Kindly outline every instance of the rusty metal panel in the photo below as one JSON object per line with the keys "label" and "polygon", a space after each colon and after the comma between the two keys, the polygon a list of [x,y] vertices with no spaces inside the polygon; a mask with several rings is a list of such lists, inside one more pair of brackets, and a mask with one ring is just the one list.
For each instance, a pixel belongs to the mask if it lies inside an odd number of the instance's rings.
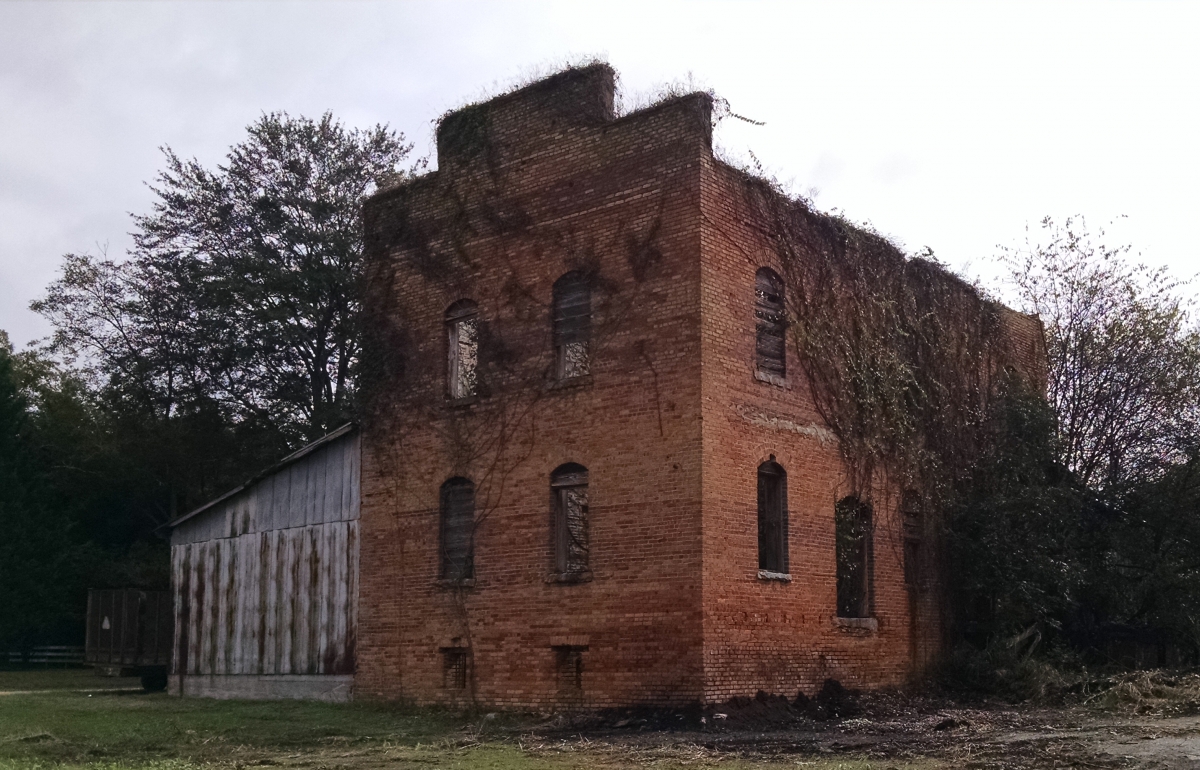
{"label": "rusty metal panel", "polygon": [[92,664],[126,666],[151,666],[168,664],[175,635],[174,619],[171,615],[172,598],[169,592],[134,589],[91,589],[88,594],[88,610],[86,625],[85,661]]}
{"label": "rusty metal panel", "polygon": [[344,459],[349,442],[338,442],[336,446],[331,447],[326,460],[326,484],[323,522],[336,522],[344,519],[343,502],[343,492],[346,480],[345,476]]}
{"label": "rusty metal panel", "polygon": [[332,606],[333,596],[333,575],[331,567],[334,560],[336,551],[334,534],[338,527],[334,525],[327,525],[318,529],[315,534],[319,539],[319,545],[316,550],[319,555],[317,583],[318,589],[315,593],[317,626],[313,673],[326,673],[324,663],[327,658],[331,640],[330,629],[332,613],[336,611]]}
{"label": "rusty metal panel", "polygon": [[351,488],[349,516],[349,520],[357,520],[360,512],[361,470],[361,438],[356,434],[352,439],[354,446],[351,461]]}
{"label": "rusty metal panel", "polygon": [[187,673],[195,674],[200,672],[200,642],[202,634],[201,626],[204,592],[203,578],[204,572],[202,564],[204,554],[203,543],[192,543],[188,546],[189,552],[188,568],[189,596],[188,603],[189,613],[188,622],[189,632],[187,640]]}
{"label": "rusty metal panel", "polygon": [[220,557],[224,540],[215,539],[206,543],[207,551],[205,562],[206,572],[205,615],[203,658],[206,666],[205,673],[216,670],[215,660],[220,637],[219,616],[221,588],[220,581]]}
{"label": "rusty metal panel", "polygon": [[344,521],[350,519],[350,487],[357,485],[357,477],[352,475],[351,455],[357,453],[357,447],[356,438],[352,438],[343,443],[343,450],[341,454],[339,476],[343,479],[337,504],[337,511],[334,518],[339,521]]}
{"label": "rusty metal panel", "polygon": [[280,531],[278,558],[281,566],[281,579],[278,587],[279,593],[279,615],[276,620],[278,649],[277,653],[279,674],[293,674],[294,610],[296,561],[294,529],[290,528]]}
{"label": "rusty metal panel", "polygon": [[174,597],[173,603],[175,624],[174,656],[171,669],[174,674],[186,673],[188,659],[187,654],[189,623],[190,573],[189,554],[190,546],[186,545],[172,546],[172,585]]}

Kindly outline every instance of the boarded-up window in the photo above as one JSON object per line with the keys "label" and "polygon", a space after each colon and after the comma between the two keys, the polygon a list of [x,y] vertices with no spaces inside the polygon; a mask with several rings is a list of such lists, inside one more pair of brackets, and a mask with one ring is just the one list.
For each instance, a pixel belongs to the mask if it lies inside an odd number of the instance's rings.
{"label": "boarded-up window", "polygon": [[560,277],[553,286],[553,331],[556,356],[557,379],[568,379],[588,374],[590,370],[591,292],[586,275],[579,271],[572,271]]}
{"label": "boarded-up window", "polygon": [[862,618],[870,616],[870,593],[872,545],[872,512],[870,506],[855,497],[845,497],[835,505],[837,577],[837,609],[839,617]]}
{"label": "boarded-up window", "polygon": [[556,674],[557,685],[560,697],[567,700],[574,700],[582,696],[584,663],[583,654],[587,648],[580,646],[558,646],[553,648],[555,652]]}
{"label": "boarded-up window", "polygon": [[909,491],[902,496],[900,505],[904,535],[904,575],[906,584],[913,589],[918,588],[921,581],[921,566],[923,531],[923,507],[921,499],[916,493]]}
{"label": "boarded-up window", "polygon": [[447,580],[465,580],[473,578],[474,492],[474,484],[468,479],[458,477],[447,480],[442,486],[440,507],[441,578]]}
{"label": "boarded-up window", "polygon": [[756,272],[755,289],[755,310],[756,332],[755,366],[758,373],[774,379],[783,379],[786,375],[786,359],[785,336],[786,324],[784,284],[778,274],[768,268],[761,268]]}
{"label": "boarded-up window", "polygon": [[443,688],[451,690],[466,690],[468,677],[468,650],[464,648],[442,648],[443,662]]}
{"label": "boarded-up window", "polygon": [[463,399],[475,396],[478,388],[478,354],[479,334],[477,306],[473,301],[464,299],[454,303],[446,312],[446,323],[448,342],[448,391],[451,399]]}
{"label": "boarded-up window", "polygon": [[588,497],[588,471],[582,466],[572,463],[561,466],[552,473],[551,482],[554,512],[554,529],[555,571],[562,577],[580,577],[585,575],[589,568]]}
{"label": "boarded-up window", "polygon": [[773,460],[762,464],[758,469],[758,519],[759,569],[775,573],[788,573],[788,518],[786,492],[786,474],[783,468]]}

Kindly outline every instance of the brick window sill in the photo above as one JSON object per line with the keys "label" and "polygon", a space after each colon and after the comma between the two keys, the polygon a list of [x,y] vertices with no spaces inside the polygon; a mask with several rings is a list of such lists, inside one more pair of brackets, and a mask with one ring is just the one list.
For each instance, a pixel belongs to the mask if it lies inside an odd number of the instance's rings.
{"label": "brick window sill", "polygon": [[459,398],[448,398],[446,403],[448,407],[457,408],[466,407],[476,403],[480,398],[476,395]]}
{"label": "brick window sill", "polygon": [[754,376],[755,380],[790,390],[791,387],[786,377],[782,377],[769,373],[756,370]]}
{"label": "brick window sill", "polygon": [[593,384],[593,378],[591,374],[587,374],[574,377],[562,379],[556,379],[547,383],[547,389],[552,391],[586,387]]}
{"label": "brick window sill", "polygon": [[556,584],[574,584],[588,582],[592,582],[593,576],[589,570],[584,572],[558,573],[552,573],[546,577],[545,582]]}
{"label": "brick window sill", "polygon": [[843,629],[872,632],[878,632],[878,619],[871,617],[858,617],[854,618],[835,616],[833,620],[835,626]]}
{"label": "brick window sill", "polygon": [[465,579],[437,579],[436,585],[443,588],[473,588],[476,584],[475,578],[467,578]]}
{"label": "brick window sill", "polygon": [[757,573],[757,579],[763,581],[789,583],[792,581],[792,576],[787,573],[782,573],[765,570],[759,570]]}

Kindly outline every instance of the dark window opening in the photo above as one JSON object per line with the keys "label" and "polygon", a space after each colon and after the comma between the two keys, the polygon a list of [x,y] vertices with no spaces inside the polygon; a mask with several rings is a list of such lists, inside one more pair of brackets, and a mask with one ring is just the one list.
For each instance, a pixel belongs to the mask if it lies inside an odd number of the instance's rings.
{"label": "dark window opening", "polygon": [[553,498],[554,518],[553,526],[555,559],[555,570],[561,577],[583,577],[589,570],[588,494],[588,470],[582,466],[571,463],[559,467],[551,474],[551,489]]}
{"label": "dark window opening", "polygon": [[912,588],[919,587],[922,578],[921,565],[923,533],[923,508],[921,500],[917,494],[910,491],[905,493],[902,497],[900,506],[904,538],[904,578],[907,585]]}
{"label": "dark window opening", "polygon": [[837,611],[839,617],[854,618],[870,617],[870,598],[872,558],[872,507],[855,497],[846,497],[835,505],[837,577]]}
{"label": "dark window opening", "polygon": [[572,271],[560,277],[553,287],[553,333],[556,358],[556,378],[562,380],[587,375],[590,371],[591,293],[586,274],[579,271]]}
{"label": "dark window opening", "polygon": [[467,689],[468,671],[468,650],[461,648],[447,648],[442,650],[443,662],[443,688],[450,690],[463,690]]}
{"label": "dark window opening", "polygon": [[440,576],[446,580],[468,580],[473,578],[474,492],[474,484],[468,479],[457,477],[444,482],[441,489],[440,510],[441,527],[440,536],[441,551]]}
{"label": "dark window opening", "polygon": [[446,324],[448,344],[447,368],[448,394],[451,399],[463,399],[475,396],[478,390],[478,362],[479,328],[477,306],[473,301],[464,299],[454,302],[446,312]]}
{"label": "dark window opening", "polygon": [[786,320],[784,284],[778,274],[768,268],[761,268],[756,272],[755,287],[756,300],[755,305],[756,339],[755,359],[757,372],[770,378],[782,379],[786,378],[786,349],[785,340]]}
{"label": "dark window opening", "polygon": [[587,648],[578,646],[560,646],[554,648],[556,660],[556,679],[558,690],[561,696],[572,697],[582,696],[584,667],[583,654]]}
{"label": "dark window opening", "polygon": [[788,518],[786,488],[786,472],[772,459],[758,467],[758,534],[759,570],[784,574],[788,572]]}

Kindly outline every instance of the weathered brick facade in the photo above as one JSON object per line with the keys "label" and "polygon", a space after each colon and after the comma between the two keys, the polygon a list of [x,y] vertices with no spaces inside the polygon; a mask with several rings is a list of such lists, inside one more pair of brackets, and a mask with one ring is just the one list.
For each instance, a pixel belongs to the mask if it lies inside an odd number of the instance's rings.
{"label": "weathered brick facade", "polygon": [[[892,508],[875,511],[871,619],[837,619],[833,503],[848,492],[837,446],[819,418],[797,362],[789,360],[786,383],[755,377],[754,272],[777,258],[759,229],[737,205],[743,175],[712,158],[711,99],[696,93],[617,119],[613,114],[613,71],[601,65],[565,73],[446,117],[438,130],[439,170],[377,195],[367,204],[371,337],[367,365],[377,368],[375,410],[364,432],[360,607],[355,688],[357,696],[518,706],[665,704],[719,700],[758,691],[811,694],[827,676],[861,688],[898,684],[921,668],[941,638],[936,604],[904,584],[901,524]],[[552,325],[553,284],[571,270],[583,271],[592,286],[589,374],[557,380]],[[588,572],[556,574],[551,473],[567,462],[587,468]],[[786,471],[790,581],[759,576],[756,469],[772,456]],[[471,580],[440,580],[439,489],[450,477],[468,478],[475,488],[474,566]],[[464,298],[474,301],[478,319],[478,380],[475,396],[453,399],[448,394],[447,308]],[[1037,360],[1037,322],[1012,314],[1008,325],[1029,362]]]}

